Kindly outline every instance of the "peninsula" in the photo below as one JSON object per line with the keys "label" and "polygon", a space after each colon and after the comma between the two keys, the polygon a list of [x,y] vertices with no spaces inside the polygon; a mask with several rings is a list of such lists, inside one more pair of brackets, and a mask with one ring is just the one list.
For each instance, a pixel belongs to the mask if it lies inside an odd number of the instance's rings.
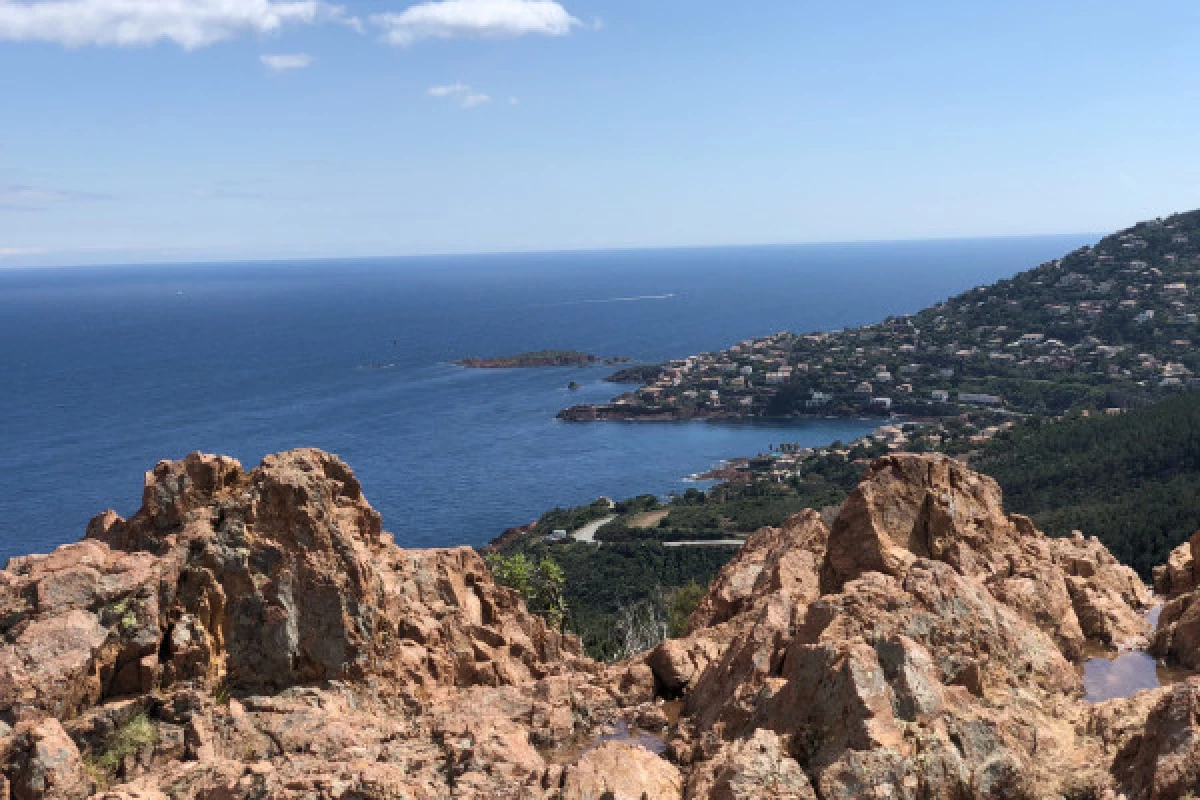
{"label": "peninsula", "polygon": [[476,369],[541,368],[539,367],[578,367],[600,365],[611,366],[628,362],[628,358],[618,356],[606,358],[574,350],[547,349],[522,353],[513,355],[490,357],[469,357],[453,362],[459,366]]}
{"label": "peninsula", "polygon": [[1194,344],[1200,329],[1200,210],[1141,223],[1008,279],[970,290],[911,315],[892,317],[876,324],[833,332],[781,333],[742,341],[726,349],[667,362],[658,376],[647,375],[646,384],[605,404],[575,405],[558,415],[568,421],[813,416],[952,417],[968,411],[991,410],[1006,414],[1060,414],[1073,409],[1128,409],[1150,402],[1187,387],[1200,386],[1200,353]]}

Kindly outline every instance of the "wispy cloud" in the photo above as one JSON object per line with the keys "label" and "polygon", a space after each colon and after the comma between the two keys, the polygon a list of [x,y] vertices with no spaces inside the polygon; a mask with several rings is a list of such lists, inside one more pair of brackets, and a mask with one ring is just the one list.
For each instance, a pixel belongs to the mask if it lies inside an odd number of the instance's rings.
{"label": "wispy cloud", "polygon": [[90,201],[106,199],[106,195],[93,193],[40,187],[18,184],[0,185],[0,211],[38,211],[66,203]]}
{"label": "wispy cloud", "polygon": [[351,22],[341,7],[317,0],[0,0],[0,40],[53,42],[67,46],[104,45],[128,46],[152,44],[161,41],[170,41],[186,49],[195,49],[242,34],[269,34],[293,24],[308,24],[328,20]]}
{"label": "wispy cloud", "polygon": [[460,107],[468,109],[489,103],[493,100],[489,95],[475,91],[470,86],[459,82],[452,84],[431,87],[427,90],[427,94],[434,97],[452,98]]}
{"label": "wispy cloud", "polygon": [[39,248],[5,247],[0,247],[0,259],[7,258],[13,258],[25,256],[39,255],[44,254],[46,250]]}
{"label": "wispy cloud", "polygon": [[385,40],[395,45],[408,45],[420,39],[469,36],[482,37],[513,37],[532,34],[557,36],[569,33],[572,27],[580,24],[561,4],[552,0],[435,0],[416,4],[400,12],[373,14],[370,20],[383,30]]}
{"label": "wispy cloud", "polygon": [[312,62],[312,58],[309,54],[298,53],[294,54],[264,54],[260,56],[260,62],[272,71],[280,72],[307,68]]}

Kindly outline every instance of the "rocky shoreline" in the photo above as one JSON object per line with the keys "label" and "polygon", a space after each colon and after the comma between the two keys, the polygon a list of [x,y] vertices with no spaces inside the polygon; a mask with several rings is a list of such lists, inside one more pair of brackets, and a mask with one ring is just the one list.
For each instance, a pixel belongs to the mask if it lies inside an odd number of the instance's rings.
{"label": "rocky shoreline", "polygon": [[1142,615],[1157,599],[1093,537],[1047,538],[1024,517],[1004,513],[997,484],[944,456],[893,455],[876,460],[829,526],[811,510],[755,534],[712,584],[681,637],[611,666],[583,657],[577,640],[528,613],[516,593],[496,584],[478,554],[466,548],[416,551],[396,547],[347,464],[319,450],[297,450],[269,457],[251,471],[229,458],[196,454],[148,472],[141,509],[128,521],[109,511],[92,520],[85,539],[47,555],[16,558],[0,573],[0,799],[326,798],[785,798],[843,800],[860,797],[1155,800],[1181,798],[1200,787],[1200,677],[1096,704],[1086,702],[1079,666],[1095,651],[1143,646],[1183,670],[1200,668],[1200,539],[1180,547],[1154,578],[1166,601],[1155,632]]}
{"label": "rocky shoreline", "polygon": [[473,369],[499,369],[565,367],[582,367],[599,365],[612,366],[626,363],[630,360],[624,356],[604,357],[576,351],[547,350],[507,356],[489,357],[469,357],[454,361],[455,365]]}

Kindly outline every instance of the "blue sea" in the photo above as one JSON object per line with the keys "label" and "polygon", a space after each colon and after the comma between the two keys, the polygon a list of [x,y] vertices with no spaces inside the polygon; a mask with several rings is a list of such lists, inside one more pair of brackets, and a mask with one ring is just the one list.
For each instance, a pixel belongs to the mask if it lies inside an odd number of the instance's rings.
{"label": "blue sea", "polygon": [[1084,235],[945,241],[219,264],[0,270],[0,564],[12,555],[41,552],[80,537],[90,516],[110,507],[127,516],[139,507],[144,471],[194,450],[231,454],[250,467],[268,453],[299,446],[323,447],[347,459],[402,547],[478,545],[552,507],[647,492],[662,494],[686,489],[688,477],[729,457],[755,454],[778,442],[826,443],[863,434],[876,423],[854,420],[744,423],[561,423],[553,415],[566,404],[607,400],[622,388],[602,381],[611,368],[467,370],[450,363],[462,357],[561,347],[652,362],[725,347],[742,339],[783,330],[829,330],[913,311],[972,286],[1014,274],[1095,239]]}

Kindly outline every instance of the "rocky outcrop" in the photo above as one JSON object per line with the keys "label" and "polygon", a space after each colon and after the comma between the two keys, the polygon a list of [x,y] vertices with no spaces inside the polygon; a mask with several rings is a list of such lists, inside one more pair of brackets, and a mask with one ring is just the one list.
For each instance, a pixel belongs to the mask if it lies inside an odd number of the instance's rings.
{"label": "rocky outcrop", "polygon": [[1132,796],[1152,800],[1193,796],[1200,784],[1200,679],[1195,678],[1156,693],[1157,700],[1145,716],[1142,728],[1125,741],[1116,763],[1117,772]]}
{"label": "rocky outcrop", "polygon": [[[517,594],[495,584],[479,556],[467,549],[412,551],[395,547],[346,464],[318,450],[298,450],[269,457],[249,472],[231,459],[200,455],[158,465],[147,477],[142,508],[127,521],[108,511],[91,522],[86,539],[47,555],[15,559],[0,575],[0,800],[79,797],[98,791],[111,800],[203,798],[790,798],[1179,798],[1200,788],[1200,679],[1093,706],[1085,702],[1078,666],[1086,650],[1127,647],[1144,640],[1150,592],[1094,538],[1045,538],[1027,518],[1005,514],[996,484],[945,457],[893,455],[873,464],[830,527],[813,511],[755,534],[718,576],[690,619],[686,635],[627,662],[606,667],[581,656],[578,642],[527,613]],[[1182,664],[1200,656],[1200,603],[1180,557],[1169,576],[1177,595],[1165,606],[1153,646]],[[596,743],[599,730],[670,729],[664,755],[639,746],[636,737]],[[662,702],[669,697],[683,703],[677,724]]]}
{"label": "rocky outcrop", "polygon": [[[86,539],[46,555],[14,559],[0,575],[0,766],[14,798],[71,796],[80,780],[78,747],[111,778],[175,796],[243,796],[248,790],[304,794],[294,787],[345,781],[370,796],[437,796],[448,784],[477,784],[484,793],[540,783],[548,767],[531,741],[554,747],[619,712],[653,700],[652,675],[646,666],[607,669],[582,657],[578,642],[527,613],[517,593],[495,584],[481,558],[469,548],[417,551],[396,548],[347,465],[317,450],[297,450],[269,457],[249,472],[232,459],[198,454],[156,466],[146,479],[142,508],[128,521],[108,511],[91,522]],[[71,736],[54,735],[60,720]]]}
{"label": "rocky outcrop", "polygon": [[[826,534],[817,515],[798,516],[783,531],[767,530],[752,537],[741,556],[725,568],[693,618],[687,638],[664,643],[646,658],[662,688],[685,692],[685,714],[670,748],[689,776],[686,796],[887,797],[1046,797],[1121,790],[1123,778],[1112,768],[1119,749],[1094,732],[1076,665],[1087,647],[1126,647],[1144,640],[1149,628],[1141,616],[1153,600],[1147,588],[1097,541],[1078,534],[1060,541],[1042,536],[1027,518],[1005,514],[996,483],[945,457],[896,455],[875,461]],[[773,775],[778,795],[750,793],[751,775]]]}
{"label": "rocky outcrop", "polygon": [[636,745],[618,742],[606,742],[582,756],[567,772],[562,794],[563,800],[672,800],[682,797],[682,779],[678,769],[663,759]]}
{"label": "rocky outcrop", "polygon": [[1165,597],[1173,597],[1193,591],[1200,582],[1197,557],[1200,553],[1200,532],[1196,532],[1188,541],[1175,548],[1170,554],[1166,563],[1153,568],[1153,580],[1155,592]]}

